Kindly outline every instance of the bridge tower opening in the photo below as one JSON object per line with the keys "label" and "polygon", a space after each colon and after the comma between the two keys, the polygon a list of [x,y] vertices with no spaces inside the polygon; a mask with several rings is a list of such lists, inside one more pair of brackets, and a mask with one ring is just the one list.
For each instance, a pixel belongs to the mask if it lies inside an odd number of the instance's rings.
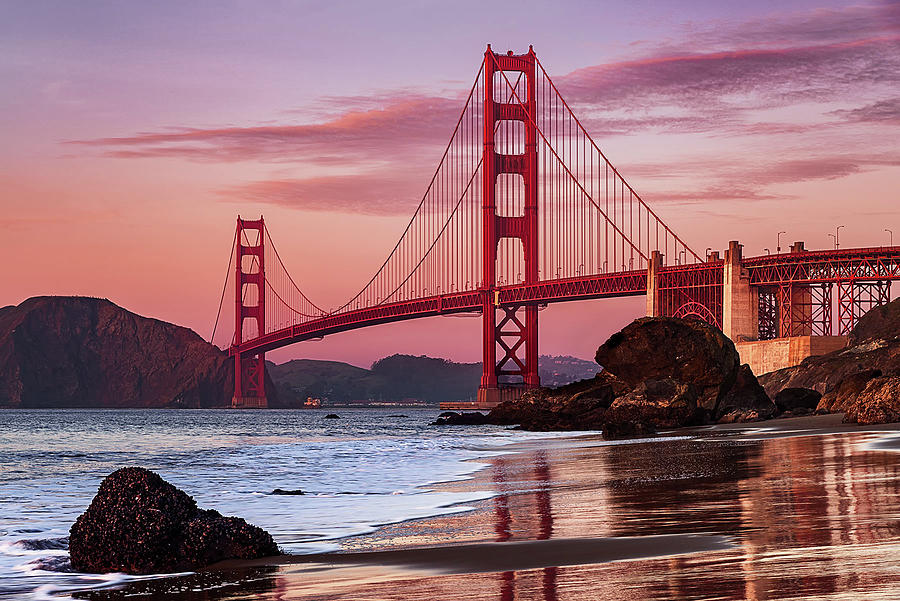
{"label": "bridge tower opening", "polygon": [[[536,59],[533,49],[521,55],[494,53],[488,44],[484,59],[482,229],[482,269],[483,371],[478,392],[478,402],[487,406],[518,397],[524,388],[534,388],[540,385],[538,370],[538,306],[536,302],[501,306],[497,289],[497,269],[498,247],[504,239],[511,238],[520,240],[524,261],[524,281],[525,285],[538,283],[537,133],[534,118],[536,111]],[[524,200],[522,213],[512,214],[501,208],[520,203],[498,197],[498,178],[506,177],[521,178]],[[502,128],[504,132],[519,131],[524,133],[524,144],[508,144],[512,136],[504,135],[502,147],[497,148],[497,132]],[[503,185],[501,195],[515,194],[515,187]],[[506,72],[514,73],[514,78],[507,77]]]}
{"label": "bridge tower opening", "polygon": [[235,337],[232,345],[234,360],[234,394],[232,400],[232,408],[267,408],[267,402],[265,384],[265,353],[241,353],[239,349],[243,340],[245,321],[251,319],[251,330],[255,321],[255,331],[248,338],[256,338],[265,335],[266,312],[265,301],[265,251],[264,247],[265,227],[263,218],[256,220],[246,220],[238,216],[235,249]]}

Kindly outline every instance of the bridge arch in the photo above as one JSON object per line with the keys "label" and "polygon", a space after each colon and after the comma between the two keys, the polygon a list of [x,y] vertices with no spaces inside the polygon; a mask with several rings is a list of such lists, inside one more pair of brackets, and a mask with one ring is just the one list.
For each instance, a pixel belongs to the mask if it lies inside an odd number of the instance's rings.
{"label": "bridge arch", "polygon": [[717,327],[722,327],[715,315],[707,306],[695,301],[690,301],[682,305],[674,312],[673,317],[686,319],[691,318],[696,318],[706,322]]}

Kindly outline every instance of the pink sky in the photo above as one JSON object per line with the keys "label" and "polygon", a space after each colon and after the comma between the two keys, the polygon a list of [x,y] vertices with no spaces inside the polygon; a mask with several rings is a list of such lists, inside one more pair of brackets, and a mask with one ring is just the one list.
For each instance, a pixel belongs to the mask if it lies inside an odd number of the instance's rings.
{"label": "pink sky", "polygon": [[[241,3],[166,3],[150,6],[112,2],[19,2],[0,5],[0,71],[6,84],[0,98],[0,175],[3,209],[0,219],[7,265],[0,306],[42,294],[77,294],[106,297],[133,311],[186,325],[208,338],[221,290],[236,215],[264,215],[284,261],[306,294],[321,307],[336,307],[352,296],[378,267],[406,224],[446,143],[487,43],[524,52],[530,44],[599,145],[646,201],[698,252],[740,239],[750,255],[774,248],[776,232],[787,230],[782,244],[803,239],[812,248],[830,247],[829,233],[840,223],[843,247],[888,244],[887,228],[900,235],[900,3],[696,2],[547,3],[507,16],[480,3],[287,3],[260,8]],[[362,365],[396,352],[479,360],[479,320],[447,317],[382,326],[289,347],[271,355],[277,361],[298,357],[344,360]],[[643,298],[554,305],[541,313],[541,353],[590,357],[599,342],[643,311]]]}

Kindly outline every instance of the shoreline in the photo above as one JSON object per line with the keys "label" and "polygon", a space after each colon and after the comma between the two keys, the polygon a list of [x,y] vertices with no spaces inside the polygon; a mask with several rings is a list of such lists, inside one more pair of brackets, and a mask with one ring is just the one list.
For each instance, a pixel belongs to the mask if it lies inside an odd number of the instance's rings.
{"label": "shoreline", "polygon": [[[759,492],[740,483],[758,476],[744,464],[761,448],[816,449],[873,442],[880,433],[900,431],[900,423],[877,427],[842,424],[837,414],[672,430],[654,438],[607,442],[594,432],[503,445],[506,452],[468,460],[484,464],[464,479],[425,485],[429,490],[492,491],[492,496],[470,504],[471,510],[381,525],[372,533],[335,540],[342,548],[326,553],[285,555],[251,561],[226,561],[189,576],[126,584],[128,592],[168,593],[217,581],[218,600],[245,598],[252,591],[259,599],[350,599],[373,590],[382,591],[385,599],[404,599],[411,591],[451,582],[473,591],[469,597],[454,589],[445,598],[484,598],[475,593],[527,578],[552,578],[554,588],[558,574],[586,571],[610,576],[623,570],[646,569],[650,573],[668,570],[672,565],[732,564],[747,553],[749,541],[758,536],[759,526],[741,525],[731,516]],[[716,519],[670,502],[666,497],[683,495],[679,482],[698,477],[707,482],[696,489],[702,498],[709,485],[721,490],[730,509]],[[658,456],[660,447],[686,454],[712,452],[723,460],[710,473],[707,465],[673,464]],[[656,502],[669,509],[672,518],[645,518]],[[656,492],[650,495],[636,494],[645,488]]]}

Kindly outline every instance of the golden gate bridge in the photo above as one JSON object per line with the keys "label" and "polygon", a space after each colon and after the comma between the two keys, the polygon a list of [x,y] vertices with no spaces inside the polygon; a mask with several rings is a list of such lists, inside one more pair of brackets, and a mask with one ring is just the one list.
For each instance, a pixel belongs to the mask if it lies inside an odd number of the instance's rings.
{"label": "golden gate bridge", "polygon": [[235,362],[233,407],[266,407],[265,353],[290,344],[378,324],[453,313],[479,312],[482,320],[482,372],[477,406],[490,407],[538,385],[538,308],[550,303],[575,300],[647,295],[647,315],[700,318],[719,327],[735,341],[833,334],[837,312],[837,332],[846,335],[864,311],[890,300],[890,283],[900,278],[900,246],[809,252],[799,242],[787,253],[745,259],[735,241],[722,258],[715,251],[702,258],[677,235],[641,197],[605,156],[558,90],[531,47],[526,54],[497,54],[488,47],[446,148],[408,225],[376,273],[345,304],[327,311],[311,301],[291,277],[262,219],[238,219],[225,289],[234,290],[234,332],[229,351]]}

